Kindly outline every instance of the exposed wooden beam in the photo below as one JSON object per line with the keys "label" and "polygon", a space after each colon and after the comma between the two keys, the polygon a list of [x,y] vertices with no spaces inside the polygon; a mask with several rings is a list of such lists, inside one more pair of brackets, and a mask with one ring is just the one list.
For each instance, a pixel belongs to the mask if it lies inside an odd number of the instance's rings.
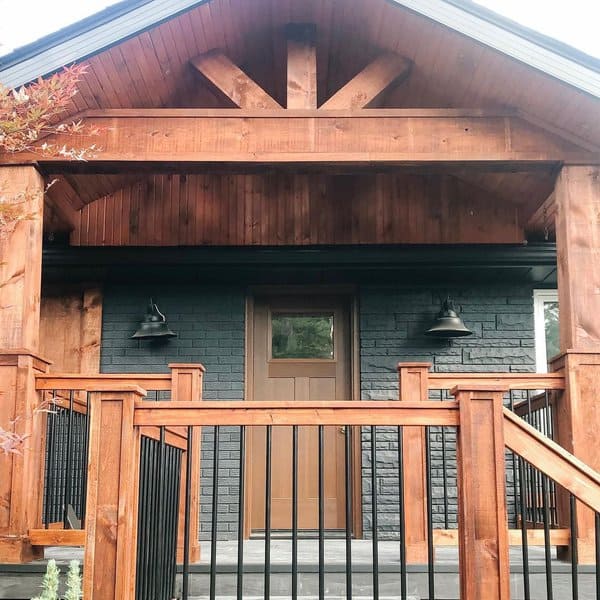
{"label": "exposed wooden beam", "polygon": [[212,50],[189,61],[199,72],[238,107],[246,109],[276,109],[281,107],[269,94],[225,55],[217,50]]}
{"label": "exposed wooden beam", "polygon": [[358,109],[367,107],[373,101],[393,83],[408,75],[412,64],[409,60],[392,52],[383,54],[374,60],[322,105],[321,109]]}
{"label": "exposed wooden beam", "polygon": [[542,232],[553,233],[555,230],[556,206],[556,197],[553,191],[548,197],[538,208],[530,218],[526,225],[526,231],[531,232]]}
{"label": "exposed wooden beam", "polygon": [[[592,164],[600,162],[600,155],[586,152],[535,127],[516,117],[494,115],[483,111],[406,110],[374,109],[359,113],[285,110],[245,111],[237,109],[219,110],[124,110],[89,111],[84,122],[100,131],[96,144],[103,149],[82,166],[90,174],[95,166],[119,169],[126,165],[131,167],[185,164],[287,164],[382,165],[405,166],[434,165],[471,166],[475,163],[491,167],[507,164],[514,168],[535,164],[557,165],[564,162],[571,164]],[[25,164],[33,162],[45,165],[62,164],[71,169],[73,162],[31,154],[1,155],[0,164]],[[84,139],[56,135],[48,141],[58,144],[86,143]],[[53,167],[53,172],[59,172],[59,166]]]}
{"label": "exposed wooden beam", "polygon": [[77,226],[79,219],[78,209],[84,205],[77,193],[65,178],[60,175],[55,178],[51,176],[47,179],[52,183],[46,193],[46,197],[54,213],[64,226],[64,230],[71,231]]}
{"label": "exposed wooden beam", "polygon": [[291,23],[286,26],[287,48],[287,109],[317,109],[317,75],[316,52],[316,25],[308,23]]}

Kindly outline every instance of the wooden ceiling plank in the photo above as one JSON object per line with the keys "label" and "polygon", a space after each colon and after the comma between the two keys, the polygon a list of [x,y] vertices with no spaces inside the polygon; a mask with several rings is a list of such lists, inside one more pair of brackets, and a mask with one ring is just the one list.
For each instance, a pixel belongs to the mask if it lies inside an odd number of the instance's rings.
{"label": "wooden ceiling plank", "polygon": [[289,23],[285,29],[287,41],[287,108],[302,109],[317,109],[316,34],[316,25],[312,23]]}
{"label": "wooden ceiling plank", "polygon": [[276,109],[281,107],[271,96],[227,57],[220,51],[214,50],[196,57],[190,61],[201,74],[240,108],[249,109]]}
{"label": "wooden ceiling plank", "polygon": [[322,105],[321,109],[356,109],[365,108],[393,83],[408,75],[411,67],[411,62],[405,58],[395,53],[384,53],[373,61]]}

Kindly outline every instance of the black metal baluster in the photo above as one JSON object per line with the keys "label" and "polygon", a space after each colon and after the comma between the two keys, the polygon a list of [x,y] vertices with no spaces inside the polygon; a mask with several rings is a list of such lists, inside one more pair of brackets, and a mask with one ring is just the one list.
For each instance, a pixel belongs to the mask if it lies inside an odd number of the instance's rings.
{"label": "black metal baluster", "polygon": [[298,596],[298,426],[293,426],[292,431],[292,523],[292,600],[297,600]]}
{"label": "black metal baluster", "polygon": [[[45,528],[47,529],[51,520],[51,491],[54,486],[53,477],[54,445],[55,423],[55,419],[54,407],[49,404],[46,420],[46,475],[45,484],[44,507],[44,516]],[[54,398],[56,392],[54,390],[52,393]]]}
{"label": "black metal baluster", "polygon": [[182,596],[181,600],[188,600],[189,594],[189,576],[190,554],[190,549],[191,497],[192,464],[193,442],[193,427],[187,427],[187,442],[186,465],[185,499],[184,514],[184,539],[183,558],[182,581]]}
{"label": "black metal baluster", "polygon": [[214,600],[216,596],[216,572],[218,521],[218,487],[219,465],[219,444],[220,430],[219,426],[214,426],[213,443],[213,478],[212,501],[211,534],[211,552],[210,583],[210,600]]}
{"label": "black metal baluster", "polygon": [[347,425],[344,429],[345,437],[345,532],[345,564],[346,586],[346,596],[347,600],[352,600],[352,502],[352,495],[353,491],[352,486],[352,428]]}
{"label": "black metal baluster", "polygon": [[[530,498],[530,505],[529,507],[531,515],[531,521],[534,526],[539,522],[537,502],[538,488],[537,474],[535,469],[528,465],[528,477],[530,488],[531,497]],[[530,424],[535,427],[535,424],[531,407],[531,390],[527,390],[527,404],[528,408],[526,421]]]}
{"label": "black metal baluster", "polygon": [[[158,507],[157,514],[158,524],[157,531],[164,532],[165,494],[165,483],[164,485],[165,471],[166,450],[165,441],[165,426],[159,428],[160,435],[158,479]],[[165,553],[165,547],[164,540],[160,539],[160,535],[158,533],[154,536],[157,549],[158,558],[157,563],[157,568],[155,576],[157,580],[156,585],[157,594],[164,589]]]}
{"label": "black metal baluster", "polygon": [[245,446],[246,426],[240,426],[240,445],[239,450],[240,458],[239,471],[240,475],[239,486],[238,511],[238,527],[237,570],[237,579],[236,583],[237,595],[238,600],[243,600],[244,552],[244,518],[245,496]]}
{"label": "black metal baluster", "polygon": [[379,600],[379,573],[378,542],[378,522],[377,491],[377,449],[376,426],[371,426],[371,498],[372,504],[371,508],[372,516],[372,558],[373,564],[372,568],[373,580],[373,594],[374,600]]}
{"label": "black metal baluster", "polygon": [[572,596],[572,600],[578,600],[579,596],[578,587],[578,561],[577,536],[577,524],[576,501],[574,496],[570,493],[569,497],[570,505],[570,529],[571,551],[571,574]]}
{"label": "black metal baluster", "polygon": [[83,472],[83,491],[81,515],[82,527],[85,527],[85,520],[87,504],[87,491],[88,471],[89,449],[89,429],[91,408],[90,397],[90,392],[86,392],[85,432],[84,443]]}
{"label": "black metal baluster", "polygon": [[552,563],[550,537],[549,518],[548,501],[549,503],[548,483],[548,479],[545,475],[541,475],[542,491],[542,513],[544,533],[545,566],[545,568],[547,595],[548,600],[553,600],[552,572]]}
{"label": "black metal baluster", "polygon": [[74,392],[72,389],[69,394],[69,406],[68,419],[66,453],[65,470],[63,515],[63,525],[66,530],[69,526],[68,519],[68,508],[71,502],[72,468],[73,438],[72,440],[73,420],[73,414]]}
{"label": "black metal baluster", "polygon": [[148,586],[149,597],[152,598],[156,596],[156,574],[158,571],[158,559],[157,548],[155,542],[156,536],[155,532],[158,526],[157,512],[158,506],[158,487],[159,483],[158,479],[159,459],[159,444],[149,442],[150,454],[150,469],[151,475],[148,510],[149,515],[148,519],[149,525],[148,531],[149,561]]}
{"label": "black metal baluster", "polygon": [[[443,490],[444,521],[445,530],[449,528],[449,514],[448,509],[449,505],[448,498],[448,483],[447,470],[446,447],[446,437],[445,426],[440,426],[441,434],[442,456],[442,468]],[[443,401],[444,391],[440,389],[440,401]]]}
{"label": "black metal baluster", "polygon": [[324,484],[324,428],[321,424],[318,428],[318,500],[319,504],[318,509],[318,549],[319,571],[318,577],[319,595],[319,600],[324,600],[325,595],[324,564],[324,503],[325,499]]}
{"label": "black metal baluster", "polygon": [[[512,465],[513,483],[513,497],[514,499],[513,504],[514,508],[515,520],[516,521],[518,512],[517,487],[517,477],[516,456],[514,452],[510,451]],[[510,411],[514,413],[514,391],[511,389],[509,393],[509,407]]]}
{"label": "black metal baluster", "polygon": [[406,554],[405,510],[404,489],[404,470],[403,447],[403,430],[402,426],[398,426],[398,456],[399,482],[398,491],[399,513],[400,556],[401,596],[401,600],[407,600],[407,579]]}
{"label": "black metal baluster", "polygon": [[432,488],[431,465],[431,453],[430,428],[426,426],[425,430],[426,452],[426,475],[427,497],[427,542],[428,564],[428,591],[430,600],[435,600],[435,595],[434,559],[433,534],[432,507]]}
{"label": "black metal baluster", "polygon": [[520,456],[518,459],[519,477],[519,495],[521,518],[521,532],[522,552],[523,574],[524,600],[530,600],[531,595],[530,590],[529,563],[528,541],[527,534],[527,520],[525,495],[527,488],[525,478],[525,469],[523,460]]}
{"label": "black metal baluster", "polygon": [[600,513],[595,513],[595,544],[596,584],[596,600],[600,600]]}
{"label": "black metal baluster", "polygon": [[264,577],[264,596],[265,600],[270,600],[270,579],[271,561],[270,557],[271,547],[271,493],[272,483],[271,479],[272,475],[272,426],[267,426],[266,431],[266,454],[265,477],[265,547],[264,552],[265,556]]}

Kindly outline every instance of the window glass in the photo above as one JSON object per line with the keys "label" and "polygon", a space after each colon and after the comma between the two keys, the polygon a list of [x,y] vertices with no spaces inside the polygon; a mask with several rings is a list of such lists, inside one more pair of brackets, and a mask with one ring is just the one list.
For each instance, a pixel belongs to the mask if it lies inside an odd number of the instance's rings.
{"label": "window glass", "polygon": [[559,315],[558,302],[550,301],[544,301],[544,321],[546,350],[546,360],[548,361],[560,352],[559,339]]}
{"label": "window glass", "polygon": [[334,323],[333,315],[316,314],[290,314],[274,313],[271,321],[272,333],[272,359],[333,359],[334,355],[333,329]]}

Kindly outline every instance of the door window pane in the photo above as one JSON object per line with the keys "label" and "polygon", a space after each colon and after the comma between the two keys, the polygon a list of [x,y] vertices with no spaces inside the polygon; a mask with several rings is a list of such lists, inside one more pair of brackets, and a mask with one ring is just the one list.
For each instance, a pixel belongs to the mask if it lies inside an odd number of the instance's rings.
{"label": "door window pane", "polygon": [[272,314],[272,359],[333,359],[334,355],[333,328],[334,324],[333,315],[297,314]]}

